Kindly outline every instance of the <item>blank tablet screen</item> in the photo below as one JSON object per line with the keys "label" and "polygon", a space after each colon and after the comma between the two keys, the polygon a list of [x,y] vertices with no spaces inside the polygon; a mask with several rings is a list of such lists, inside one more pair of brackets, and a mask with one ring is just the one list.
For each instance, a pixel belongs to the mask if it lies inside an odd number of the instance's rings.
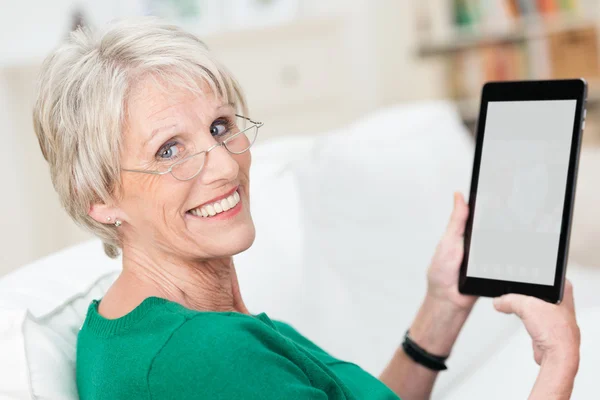
{"label": "blank tablet screen", "polygon": [[548,285],[554,285],[569,163],[577,100],[558,100],[536,101],[514,101],[488,102],[471,238],[467,276],[472,277]]}

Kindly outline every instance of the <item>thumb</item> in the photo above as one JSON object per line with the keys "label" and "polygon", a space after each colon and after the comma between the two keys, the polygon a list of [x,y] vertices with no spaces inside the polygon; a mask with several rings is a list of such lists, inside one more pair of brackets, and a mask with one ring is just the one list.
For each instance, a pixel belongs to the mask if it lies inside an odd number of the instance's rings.
{"label": "thumb", "polygon": [[466,222],[468,215],[468,206],[466,203],[462,194],[458,192],[454,192],[454,204],[453,209],[447,229],[447,234],[454,236],[461,236],[464,234]]}
{"label": "thumb", "polygon": [[569,279],[566,279],[563,297],[563,303],[568,309],[574,313],[575,313],[575,308],[573,290],[573,286]]}
{"label": "thumb", "polygon": [[521,318],[523,318],[524,309],[525,309],[524,303],[527,298],[526,296],[517,294],[509,294],[498,297],[493,300],[493,304],[496,310],[503,313],[508,314],[515,314]]}

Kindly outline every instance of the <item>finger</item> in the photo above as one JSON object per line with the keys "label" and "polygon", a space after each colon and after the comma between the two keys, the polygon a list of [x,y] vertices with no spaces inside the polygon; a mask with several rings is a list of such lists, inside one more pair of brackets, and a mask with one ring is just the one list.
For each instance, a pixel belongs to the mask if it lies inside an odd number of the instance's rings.
{"label": "finger", "polygon": [[462,194],[458,192],[454,192],[454,204],[453,209],[447,229],[447,234],[455,236],[461,236],[464,234],[466,222],[468,215],[468,207],[466,203]]}
{"label": "finger", "polygon": [[567,279],[565,282],[565,286],[563,296],[562,304],[564,304],[568,309],[574,313],[575,313],[574,296],[574,291],[572,283]]}
{"label": "finger", "polygon": [[508,294],[497,298],[493,299],[493,304],[496,310],[503,313],[508,314],[515,314],[523,319],[525,307],[526,296],[517,294]]}

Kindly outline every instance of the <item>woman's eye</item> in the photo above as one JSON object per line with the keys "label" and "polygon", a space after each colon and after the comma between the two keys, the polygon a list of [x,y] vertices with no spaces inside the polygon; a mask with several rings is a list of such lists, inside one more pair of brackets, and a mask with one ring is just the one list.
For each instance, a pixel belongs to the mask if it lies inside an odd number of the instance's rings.
{"label": "woman's eye", "polygon": [[170,143],[162,148],[159,152],[158,155],[159,158],[165,160],[176,158],[179,153],[179,149],[178,149],[176,144],[174,143]]}
{"label": "woman's eye", "polygon": [[228,124],[225,122],[215,122],[210,128],[210,132],[212,136],[222,136],[228,132]]}

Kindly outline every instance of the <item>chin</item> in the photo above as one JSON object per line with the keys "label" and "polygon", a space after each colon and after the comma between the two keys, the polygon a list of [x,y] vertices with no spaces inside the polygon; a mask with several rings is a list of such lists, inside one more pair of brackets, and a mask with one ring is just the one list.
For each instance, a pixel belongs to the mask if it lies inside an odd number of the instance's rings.
{"label": "chin", "polygon": [[229,252],[231,256],[241,253],[245,251],[251,247],[255,240],[255,228],[253,224],[250,224],[245,235],[241,235],[234,240],[232,240],[231,247]]}
{"label": "chin", "polygon": [[205,250],[205,253],[211,254],[214,258],[230,257],[246,251],[255,242],[255,228],[253,224],[254,223],[244,224],[244,227],[239,227],[233,232],[229,231],[213,243],[223,243],[224,245],[217,248],[208,249],[205,247],[207,243],[198,243],[198,248]]}

